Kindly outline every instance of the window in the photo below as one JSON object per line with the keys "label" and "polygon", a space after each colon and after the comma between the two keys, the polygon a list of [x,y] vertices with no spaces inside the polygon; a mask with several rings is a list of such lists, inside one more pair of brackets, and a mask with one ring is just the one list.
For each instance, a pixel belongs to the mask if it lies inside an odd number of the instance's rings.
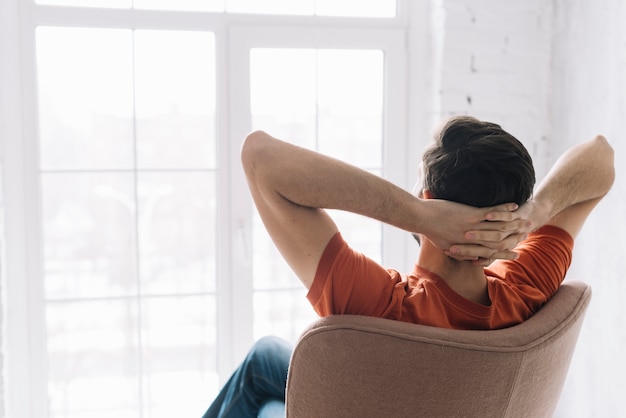
{"label": "window", "polygon": [[[216,362],[216,209],[215,44],[212,32],[159,31],[116,29],[38,27],[37,46],[43,252],[49,404],[49,416],[84,415],[100,411],[132,418],[140,407],[149,415],[194,414],[183,410],[180,406],[197,402],[218,385]],[[172,393],[171,388],[188,387],[196,389]]]}
{"label": "window", "polygon": [[[298,145],[323,152],[367,169],[380,175],[382,170],[383,132],[383,54],[380,50],[267,48],[254,48],[250,50],[251,98],[252,129],[264,129],[281,138],[293,138]],[[281,258],[268,236],[259,217],[254,215],[253,226],[254,260],[253,264],[254,314],[254,338],[270,334],[278,335],[293,341],[313,318],[312,309],[301,302],[305,294],[303,287]],[[376,259],[381,260],[381,225],[368,219],[336,212],[333,217],[341,224],[342,232],[352,245]]]}
{"label": "window", "polygon": [[[27,266],[18,274],[10,274],[8,292],[23,293],[23,299],[8,298],[12,334],[8,336],[8,404],[10,417],[166,417],[200,415],[255,338],[272,333],[294,341],[314,316],[302,287],[272,245],[253,207],[239,162],[240,142],[251,129],[263,129],[285,139],[346,160],[402,185],[407,175],[401,146],[406,136],[404,24],[393,0],[366,7],[361,2],[333,1],[267,2],[225,1],[115,1],[41,0],[25,6],[20,17],[22,83],[31,86],[22,92],[23,139],[7,139],[6,156],[24,174],[18,192],[6,194],[12,206],[7,212],[7,247],[23,239],[23,250],[9,260],[9,270]],[[403,233],[362,217],[338,212],[333,214],[351,245],[384,262],[405,264]],[[305,28],[294,27],[292,19],[306,19]],[[343,16],[340,21],[324,16]]]}
{"label": "window", "polygon": [[128,8],[179,11],[198,11],[244,13],[276,14],[281,15],[307,15],[389,18],[396,16],[396,0],[381,0],[366,2],[355,0],[265,0],[261,2],[257,0],[37,0],[36,4],[47,5],[112,8]]}

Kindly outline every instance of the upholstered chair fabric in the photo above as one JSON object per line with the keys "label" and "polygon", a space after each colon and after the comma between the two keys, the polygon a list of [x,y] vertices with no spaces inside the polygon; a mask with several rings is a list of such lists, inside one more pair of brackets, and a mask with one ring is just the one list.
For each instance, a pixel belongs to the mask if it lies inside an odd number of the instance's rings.
{"label": "upholstered chair fabric", "polygon": [[489,331],[464,331],[438,328],[364,316],[341,315],[322,318],[313,323],[303,334],[296,345],[290,364],[287,386],[286,414],[288,418],[447,417],[515,417],[549,417],[553,415],[564,383],[591,293],[591,288],[582,282],[567,281],[541,310],[524,323],[505,329]]}

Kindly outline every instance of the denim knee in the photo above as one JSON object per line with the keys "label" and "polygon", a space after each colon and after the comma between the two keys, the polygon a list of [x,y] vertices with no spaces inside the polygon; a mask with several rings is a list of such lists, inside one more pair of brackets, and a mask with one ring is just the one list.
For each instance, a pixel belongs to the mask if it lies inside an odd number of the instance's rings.
{"label": "denim knee", "polygon": [[251,349],[248,356],[248,360],[255,363],[271,364],[272,363],[281,363],[288,362],[291,355],[292,348],[290,344],[281,338],[274,336],[266,336],[258,340]]}
{"label": "denim knee", "polygon": [[256,341],[256,342],[253,346],[251,351],[256,352],[262,355],[268,352],[272,352],[284,350],[287,347],[289,347],[289,343],[282,339],[278,337],[274,336],[265,336]]}

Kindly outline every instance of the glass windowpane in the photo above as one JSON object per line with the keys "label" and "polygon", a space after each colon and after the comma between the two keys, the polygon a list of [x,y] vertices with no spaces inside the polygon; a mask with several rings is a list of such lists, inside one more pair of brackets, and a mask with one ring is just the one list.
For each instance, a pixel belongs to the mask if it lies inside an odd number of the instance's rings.
{"label": "glass windowpane", "polygon": [[381,167],[382,161],[383,111],[383,52],[378,50],[319,50],[317,63],[318,67],[318,131],[319,151],[361,167],[375,169]]}
{"label": "glass windowpane", "polygon": [[49,173],[42,176],[43,227],[44,249],[45,293],[47,299],[119,296],[132,294],[136,291],[135,258],[135,203],[132,173]]}
{"label": "glass windowpane", "polygon": [[[383,129],[383,53],[379,50],[349,50],[256,48],[251,50],[251,112],[253,129],[262,129],[277,137],[342,159],[378,174],[382,171]],[[253,217],[253,242],[254,330],[256,338],[268,333],[293,337],[298,335],[315,314],[304,297],[306,292],[291,289],[305,289],[275,248],[257,213]],[[344,237],[352,247],[376,260],[381,261],[382,228],[380,223],[360,216],[339,212],[332,212]]]}
{"label": "glass windowpane", "polygon": [[142,294],[182,293],[215,291],[216,247],[216,181],[215,174],[211,172],[157,172],[155,173],[139,173],[138,178],[139,210],[139,239],[141,290]]}
{"label": "glass windowpane", "polygon": [[255,48],[250,51],[251,97],[251,112],[253,129],[263,129],[280,138],[288,138],[299,145],[311,148],[315,146],[316,102],[316,57],[315,50],[303,49],[277,49]]}
{"label": "glass windowpane", "polygon": [[214,168],[216,164],[215,111],[215,45],[214,34],[207,32],[146,31],[137,30],[135,34],[135,82],[137,153],[137,164],[139,169],[154,168]]}
{"label": "glass windowpane", "polygon": [[[139,31],[123,30],[45,27],[37,29],[37,48],[40,113],[43,223],[47,348],[50,366],[48,389],[51,417],[120,417],[193,415],[207,407],[207,394],[218,392],[216,341],[216,220],[215,41],[213,32]],[[168,295],[154,300],[149,294]],[[179,297],[180,292],[197,296]]]}
{"label": "glass windowpane", "polygon": [[133,300],[110,300],[106,301],[72,302],[68,303],[48,303],[46,310],[48,353],[49,396],[50,418],[88,416],[139,416],[138,353],[137,316],[136,305]]}
{"label": "glass windowpane", "polygon": [[131,168],[133,164],[133,97],[132,74],[132,39],[130,30],[82,28],[41,27],[37,29],[37,50],[40,142],[41,164],[43,169],[120,169]]}
{"label": "glass windowpane", "polygon": [[366,217],[351,213],[337,210],[331,210],[329,212],[337,225],[343,236],[350,246],[357,251],[361,252],[378,263],[382,263],[382,224],[378,221]]}
{"label": "glass windowpane", "polygon": [[144,415],[156,418],[197,416],[210,406],[210,394],[218,393],[219,383],[217,370],[215,296],[192,296],[180,297],[147,298],[142,303],[142,355]]}
{"label": "glass windowpane", "polygon": [[254,337],[256,341],[263,336],[272,335],[278,336],[292,343],[295,343],[304,330],[317,316],[312,308],[308,303],[306,299],[306,289],[302,286],[296,289],[264,291],[258,291],[254,292],[253,300],[254,312]]}

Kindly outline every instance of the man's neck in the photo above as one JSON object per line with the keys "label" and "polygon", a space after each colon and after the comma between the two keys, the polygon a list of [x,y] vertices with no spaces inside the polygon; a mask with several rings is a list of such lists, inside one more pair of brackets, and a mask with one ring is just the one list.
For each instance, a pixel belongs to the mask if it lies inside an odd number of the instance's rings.
{"label": "man's neck", "polygon": [[490,305],[490,301],[487,289],[487,280],[485,276],[483,267],[474,265],[471,261],[460,262],[452,259],[444,254],[444,252],[437,248],[427,239],[423,239],[418,260],[418,265],[423,268],[434,273],[444,280],[449,287],[460,295],[473,302],[485,305]]}

